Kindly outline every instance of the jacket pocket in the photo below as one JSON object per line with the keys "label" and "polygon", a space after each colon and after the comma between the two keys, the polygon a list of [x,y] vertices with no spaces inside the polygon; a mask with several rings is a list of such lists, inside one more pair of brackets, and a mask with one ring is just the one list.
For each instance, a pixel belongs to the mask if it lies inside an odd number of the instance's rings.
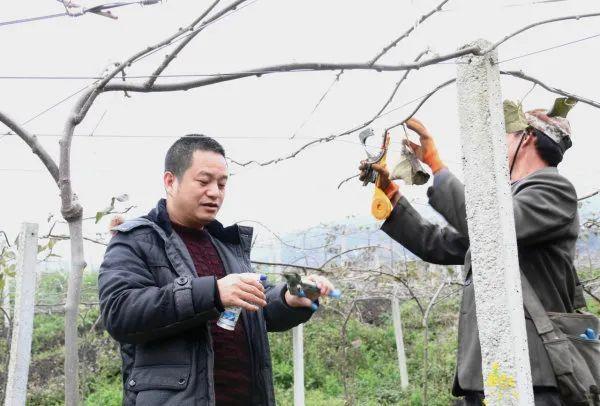
{"label": "jacket pocket", "polygon": [[[135,353],[134,369],[145,367],[161,366],[166,365],[174,365],[181,366],[191,364],[192,354],[192,345],[186,337],[175,337],[165,339],[152,341],[142,344],[136,346]],[[188,335],[192,337],[193,333]]]}
{"label": "jacket pocket", "polygon": [[130,375],[127,384],[127,389],[134,392],[138,392],[150,390],[182,390],[187,388],[190,376],[191,369],[191,365],[160,365],[158,366],[134,367]]}

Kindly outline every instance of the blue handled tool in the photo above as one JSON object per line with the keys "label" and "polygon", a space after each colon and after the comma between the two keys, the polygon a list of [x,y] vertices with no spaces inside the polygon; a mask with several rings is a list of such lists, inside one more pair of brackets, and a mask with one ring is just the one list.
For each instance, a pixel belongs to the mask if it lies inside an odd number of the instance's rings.
{"label": "blue handled tool", "polygon": [[[288,291],[293,295],[301,297],[306,297],[307,293],[311,295],[315,294],[319,294],[320,288],[314,283],[307,281],[303,280],[299,274],[295,273],[283,273],[283,275],[286,280]],[[328,296],[335,299],[339,299],[341,296],[341,290],[335,289],[329,293]],[[311,306],[312,310],[315,311],[318,309],[318,305],[314,302]]]}

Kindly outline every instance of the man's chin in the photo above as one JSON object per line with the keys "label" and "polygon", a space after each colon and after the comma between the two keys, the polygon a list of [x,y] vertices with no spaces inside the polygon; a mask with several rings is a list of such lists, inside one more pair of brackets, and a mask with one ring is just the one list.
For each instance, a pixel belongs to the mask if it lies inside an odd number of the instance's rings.
{"label": "man's chin", "polygon": [[207,225],[208,224],[216,219],[217,214],[218,210],[213,213],[208,213],[204,212],[196,214],[196,219],[199,223],[203,225]]}

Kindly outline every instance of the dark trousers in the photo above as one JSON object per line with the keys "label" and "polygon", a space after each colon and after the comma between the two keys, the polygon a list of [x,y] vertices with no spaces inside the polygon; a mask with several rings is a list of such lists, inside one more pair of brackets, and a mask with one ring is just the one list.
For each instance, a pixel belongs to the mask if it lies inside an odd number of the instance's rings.
{"label": "dark trousers", "polygon": [[[564,406],[560,399],[559,392],[553,388],[534,388],[534,400],[535,406]],[[473,392],[467,395],[457,403],[457,406],[484,406],[483,400],[484,398],[483,393]]]}

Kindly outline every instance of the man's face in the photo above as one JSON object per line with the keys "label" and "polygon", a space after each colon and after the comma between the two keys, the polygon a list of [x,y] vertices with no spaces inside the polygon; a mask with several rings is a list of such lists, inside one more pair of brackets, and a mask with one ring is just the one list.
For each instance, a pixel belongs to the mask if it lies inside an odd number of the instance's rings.
{"label": "man's face", "polygon": [[225,190],[228,177],[228,171],[225,158],[220,154],[210,151],[195,151],[190,166],[178,180],[170,171],[164,174],[164,181],[170,203],[170,210],[169,214],[173,220],[185,226],[203,226],[214,220],[223,202],[225,195]]}

